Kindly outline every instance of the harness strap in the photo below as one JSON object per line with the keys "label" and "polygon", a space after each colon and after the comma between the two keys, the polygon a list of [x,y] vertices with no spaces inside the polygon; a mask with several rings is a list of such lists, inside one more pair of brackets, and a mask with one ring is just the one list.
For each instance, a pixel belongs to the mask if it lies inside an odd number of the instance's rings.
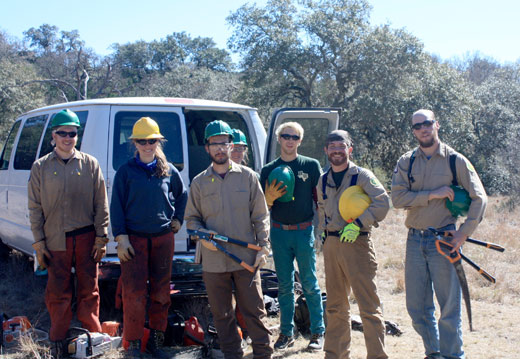
{"label": "harness strap", "polygon": [[[450,169],[452,173],[452,183],[454,186],[458,186],[456,167],[456,164],[457,154],[455,153],[451,154],[450,153],[449,159]],[[416,153],[417,149],[414,149],[410,158],[409,166],[408,168],[407,175],[409,182],[410,187],[411,189],[411,184],[415,182],[415,180],[412,175],[411,173],[412,171],[412,167],[416,157]]]}

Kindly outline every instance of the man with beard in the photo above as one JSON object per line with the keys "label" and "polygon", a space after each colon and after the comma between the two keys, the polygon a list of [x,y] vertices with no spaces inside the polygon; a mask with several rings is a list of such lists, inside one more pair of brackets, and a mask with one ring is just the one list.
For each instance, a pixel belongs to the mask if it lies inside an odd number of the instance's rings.
{"label": "man with beard", "polygon": [[[264,187],[267,204],[271,210],[271,241],[279,288],[278,298],[281,312],[280,325],[280,335],[274,345],[275,350],[284,350],[294,344],[294,315],[295,309],[294,286],[294,260],[296,259],[303,291],[309,311],[311,337],[308,346],[308,350],[321,350],[323,346],[323,334],[325,330],[323,316],[322,298],[316,274],[316,259],[314,247],[314,228],[312,222],[314,214],[313,207],[315,203],[315,187],[321,173],[320,165],[317,160],[297,154],[297,150],[303,140],[304,130],[298,122],[287,122],[282,124],[275,130],[281,150],[281,157],[262,167],[260,182]],[[294,175],[294,185],[293,198],[283,202],[281,197],[286,193],[284,189],[288,184],[277,183],[274,179],[268,184],[269,174],[280,166],[288,166]]]}
{"label": "man with beard", "polygon": [[[487,201],[487,196],[476,171],[466,158],[439,140],[438,131],[440,126],[432,111],[422,109],[415,112],[412,117],[412,131],[420,146],[403,155],[398,162],[392,178],[392,201],[395,208],[403,208],[407,210],[405,225],[409,229],[406,247],[405,272],[406,301],[408,313],[411,317],[414,329],[422,338],[427,358],[466,358],[462,346],[461,305],[461,290],[454,266],[437,252],[435,245],[435,235],[427,229],[431,227],[452,234],[453,252],[459,249],[476,228],[484,213]],[[452,216],[446,205],[446,199],[454,200],[454,191],[450,186],[455,180],[468,192],[471,202],[466,219],[459,229],[455,230],[456,217]],[[438,324],[434,314],[435,308],[433,297],[434,288],[441,312]]]}
{"label": "man with beard", "polygon": [[[389,209],[389,197],[381,184],[370,170],[355,165],[349,158],[353,150],[352,143],[349,133],[343,130],[331,131],[327,138],[325,150],[332,168],[322,175],[317,186],[319,218],[319,229],[324,232],[324,245],[323,250],[326,279],[327,301],[326,311],[327,323],[324,350],[326,359],[338,358],[345,359],[350,358],[351,331],[350,307],[348,297],[352,291],[358,303],[367,350],[367,359],[388,359],[384,346],[385,326],[382,315],[380,300],[377,294],[376,281],[377,264],[370,231],[372,226],[377,226],[385,217]],[[347,221],[343,217],[340,199],[346,189],[363,191],[367,208],[359,211],[358,216]],[[356,205],[355,201],[349,203],[347,210]]]}
{"label": "man with beard", "polygon": [[[212,160],[211,165],[192,180],[187,207],[184,218],[188,229],[220,234],[261,246],[262,250],[256,252],[251,249],[225,243],[221,243],[227,250],[248,264],[257,267],[265,263],[269,242],[269,212],[256,173],[247,167],[239,165],[230,160],[233,136],[232,131],[228,124],[222,121],[213,121],[206,126],[205,133],[206,149]],[[236,302],[245,320],[253,349],[253,358],[258,359],[270,358],[273,351],[270,346],[269,331],[262,320],[266,315],[263,299],[259,272],[251,273],[220,251],[216,251],[207,241],[202,240],[202,255],[203,277],[215,326],[218,333],[220,346],[225,358],[242,358],[241,339],[237,329],[236,320],[232,303],[233,287],[235,291]]]}

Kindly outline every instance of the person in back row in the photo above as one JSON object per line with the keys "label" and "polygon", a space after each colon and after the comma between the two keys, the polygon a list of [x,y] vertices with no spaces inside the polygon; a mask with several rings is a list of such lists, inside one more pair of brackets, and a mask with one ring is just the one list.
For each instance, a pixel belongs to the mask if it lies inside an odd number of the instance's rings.
{"label": "person in back row", "polygon": [[187,192],[177,169],[166,158],[162,150],[164,139],[156,122],[148,117],[142,117],[134,124],[131,139],[136,148],[135,156],[119,168],[115,176],[110,209],[112,229],[117,245],[118,256],[121,262],[121,271],[123,307],[123,336],[129,343],[128,354],[134,358],[139,358],[147,308],[147,297],[149,296],[148,318],[151,331],[146,350],[156,358],[164,358],[168,357],[162,348],[170,303],[170,291],[171,269],[174,252],[174,234],[178,232],[182,225],[187,198]]}
{"label": "person in back row", "polygon": [[[298,148],[302,142],[304,133],[302,126],[295,122],[287,122],[280,125],[275,132],[277,136],[281,151],[281,156],[261,169],[260,184],[265,185],[264,190],[267,204],[271,211],[271,243],[279,287],[279,292],[278,296],[281,314],[280,334],[274,346],[278,350],[284,350],[294,344],[294,315],[295,309],[294,286],[294,258],[297,262],[302,286],[310,314],[311,338],[307,348],[311,350],[321,350],[323,345],[323,338],[325,329],[323,315],[322,299],[316,273],[316,257],[314,247],[313,206],[316,200],[315,188],[318,182],[321,172],[319,161],[298,154]],[[275,178],[285,178],[286,183],[277,182]],[[274,176],[269,180],[272,171]]]}
{"label": "person in back row", "polygon": [[66,109],[57,113],[51,120],[53,151],[33,163],[28,186],[28,202],[31,228],[35,242],[33,246],[40,266],[48,269],[48,279],[45,294],[45,302],[51,318],[50,339],[52,343],[51,354],[54,358],[60,358],[66,351],[64,344],[72,316],[72,300],[74,289],[71,270],[74,266],[77,283],[76,294],[77,316],[83,327],[92,332],[100,332],[99,311],[98,263],[106,252],[107,230],[109,218],[105,182],[98,161],[93,157],[76,149],[80,124],[78,117],[74,112]]}

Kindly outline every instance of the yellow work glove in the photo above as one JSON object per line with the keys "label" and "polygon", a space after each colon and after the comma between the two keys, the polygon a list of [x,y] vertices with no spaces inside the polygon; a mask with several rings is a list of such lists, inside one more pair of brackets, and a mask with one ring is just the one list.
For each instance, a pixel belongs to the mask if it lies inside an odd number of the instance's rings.
{"label": "yellow work glove", "polygon": [[106,253],[106,245],[108,242],[108,237],[102,237],[96,236],[94,245],[91,252],[91,255],[95,262],[99,262],[104,256]]}
{"label": "yellow work glove", "polygon": [[39,241],[32,244],[32,246],[35,250],[36,252],[36,256],[40,267],[43,269],[47,268],[50,260],[52,257],[52,255],[48,250],[46,245],[46,241],[43,239]]}
{"label": "yellow work glove", "polygon": [[260,248],[262,248],[256,255],[255,262],[253,266],[254,267],[256,268],[257,267],[261,268],[262,267],[267,263],[267,257],[269,254],[270,253],[268,248],[266,247],[268,246],[263,246]]}
{"label": "yellow work glove", "polygon": [[358,226],[353,222],[348,224],[340,231],[339,230],[340,236],[340,240],[341,242],[354,243],[359,235],[360,233],[360,227]]}
{"label": "yellow work glove", "polygon": [[171,224],[170,224],[172,231],[174,234],[178,232],[180,229],[182,225],[180,221],[179,220],[174,218],[174,219],[171,220]]}
{"label": "yellow work glove", "polygon": [[270,207],[272,206],[275,200],[283,196],[286,192],[286,188],[287,188],[282,181],[276,183],[276,179],[272,179],[274,180],[269,184],[268,185],[268,180],[266,180],[266,185],[265,196],[267,205]]}
{"label": "yellow work glove", "polygon": [[120,260],[120,262],[124,262],[132,260],[134,258],[135,252],[130,242],[129,237],[130,236],[126,235],[122,234],[123,235],[118,235],[114,240],[118,243],[117,247],[117,251],[118,257]]}

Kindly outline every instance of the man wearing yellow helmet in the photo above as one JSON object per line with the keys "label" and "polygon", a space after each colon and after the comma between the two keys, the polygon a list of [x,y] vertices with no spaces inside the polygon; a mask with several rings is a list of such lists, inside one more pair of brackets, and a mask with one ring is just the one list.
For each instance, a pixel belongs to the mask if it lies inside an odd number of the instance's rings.
{"label": "man wearing yellow helmet", "polygon": [[[412,319],[413,327],[422,338],[427,358],[466,358],[462,346],[461,311],[461,289],[454,266],[437,252],[435,245],[435,235],[427,228],[432,227],[440,231],[450,232],[453,236],[454,251],[458,249],[476,228],[484,213],[487,201],[487,196],[477,173],[469,161],[456,151],[439,140],[438,131],[440,126],[431,110],[422,109],[415,112],[412,116],[411,129],[419,144],[417,148],[406,153],[399,159],[392,178],[392,201],[395,208],[405,208],[407,213],[405,224],[408,229],[405,265],[406,303],[408,312]],[[471,204],[467,210],[467,217],[463,224],[455,231],[456,216],[460,213],[451,213],[445,202],[456,200],[458,191],[452,188],[459,183],[469,195]],[[433,287],[440,306],[440,321],[436,321],[433,295]],[[465,210],[463,205],[459,211]]]}
{"label": "man wearing yellow helmet", "polygon": [[355,165],[349,158],[353,150],[351,138],[347,131],[337,129],[328,135],[325,150],[331,165],[331,169],[322,175],[317,185],[319,221],[319,229],[324,232],[325,240],[323,250],[326,277],[327,303],[326,309],[327,325],[325,336],[325,358],[349,358],[351,341],[350,310],[348,296],[352,290],[357,300],[363,325],[368,359],[381,359],[388,358],[384,345],[385,327],[375,281],[377,265],[370,233],[371,227],[383,220],[389,209],[389,197],[384,188],[371,171]]}

